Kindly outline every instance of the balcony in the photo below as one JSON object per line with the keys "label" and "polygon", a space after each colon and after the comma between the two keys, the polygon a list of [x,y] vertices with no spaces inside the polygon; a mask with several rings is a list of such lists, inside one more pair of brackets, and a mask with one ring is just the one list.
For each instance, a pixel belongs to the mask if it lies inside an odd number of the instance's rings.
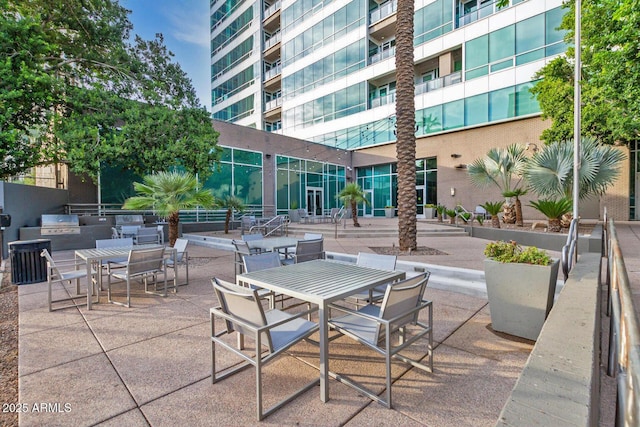
{"label": "balcony", "polygon": [[388,95],[374,98],[370,100],[370,107],[371,109],[390,104],[395,103],[396,97],[396,92],[393,92],[389,94]]}
{"label": "balcony", "polygon": [[386,49],[380,50],[376,53],[370,56],[369,58],[370,64],[373,64],[381,61],[390,57],[396,56],[395,55],[396,49],[394,45],[393,47]]}
{"label": "balcony", "polygon": [[269,38],[269,39],[265,40],[265,44],[264,49],[265,51],[269,49],[274,46],[281,41],[282,37],[281,33],[282,32],[278,31]]}
{"label": "balcony", "polygon": [[277,108],[281,106],[282,104],[282,97],[278,97],[276,98],[271,100],[265,103],[265,111],[269,111]]}
{"label": "balcony", "polygon": [[370,12],[369,16],[370,20],[369,21],[371,25],[397,12],[397,0],[393,0],[385,3],[378,8]]}
{"label": "balcony", "polygon": [[270,17],[276,13],[281,7],[281,1],[279,0],[277,1],[271,5],[265,2],[264,5],[264,20],[268,19]]}
{"label": "balcony", "polygon": [[458,17],[457,22],[457,28],[462,27],[478,20],[491,15],[495,12],[495,1],[483,5],[478,9],[474,11],[469,12]]}
{"label": "balcony", "polygon": [[442,77],[419,84],[416,84],[415,91],[415,95],[419,95],[431,91],[462,82],[462,72],[458,71],[443,77]]}
{"label": "balcony", "polygon": [[283,67],[279,64],[264,72],[264,81],[267,81],[281,74],[282,68]]}

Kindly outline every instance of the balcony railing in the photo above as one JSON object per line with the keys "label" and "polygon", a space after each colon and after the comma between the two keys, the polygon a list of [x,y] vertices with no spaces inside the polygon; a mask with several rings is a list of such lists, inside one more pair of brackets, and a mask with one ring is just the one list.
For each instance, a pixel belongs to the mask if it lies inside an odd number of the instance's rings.
{"label": "balcony railing", "polygon": [[278,65],[264,72],[264,81],[266,81],[280,74],[281,74],[282,69],[282,65]]}
{"label": "balcony railing", "polygon": [[443,77],[429,81],[416,85],[415,90],[415,95],[419,95],[434,90],[462,82],[462,75],[461,70]]}
{"label": "balcony railing", "polygon": [[458,28],[464,26],[495,13],[495,2],[492,2],[482,6],[478,9],[476,11],[470,12],[459,17],[457,21],[458,25],[457,26]]}
{"label": "balcony railing", "polygon": [[277,43],[281,41],[281,32],[279,31],[275,33],[269,38],[270,39],[265,40],[265,45],[264,50],[266,50],[277,44]]}
{"label": "balcony railing", "polygon": [[396,12],[397,10],[397,0],[392,0],[392,1],[385,3],[378,8],[370,12],[370,24],[377,22]]}
{"label": "balcony railing", "polygon": [[375,108],[384,105],[390,104],[395,102],[396,98],[396,92],[393,92],[389,94],[388,95],[371,99],[370,104],[370,108]]}
{"label": "balcony railing", "polygon": [[275,13],[281,8],[281,1],[279,0],[273,4],[269,6],[266,2],[264,3],[265,7],[264,12],[264,19],[268,18]]}
{"label": "balcony railing", "polygon": [[370,61],[370,64],[376,63],[388,58],[391,57],[395,56],[396,49],[395,46],[382,50],[379,50],[378,52],[374,54],[369,57]]}
{"label": "balcony railing", "polygon": [[265,111],[268,111],[276,108],[282,105],[282,97],[278,97],[278,98],[273,99],[265,103]]}

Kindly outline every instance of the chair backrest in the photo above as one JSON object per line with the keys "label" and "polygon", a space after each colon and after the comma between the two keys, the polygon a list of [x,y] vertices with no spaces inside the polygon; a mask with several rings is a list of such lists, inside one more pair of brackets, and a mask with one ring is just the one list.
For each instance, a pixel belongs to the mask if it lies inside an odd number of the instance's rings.
{"label": "chair backrest", "polygon": [[133,238],[119,238],[115,239],[96,239],[96,248],[103,248],[124,247],[129,247],[133,246]]}
{"label": "chair backrest", "polygon": [[[212,280],[213,288],[222,310],[226,314],[241,321],[251,324],[257,327],[264,326],[268,323],[259,297],[256,291],[251,289],[239,286],[214,277]],[[227,332],[237,331],[238,333],[253,336],[252,331],[237,322],[226,320]],[[268,347],[270,351],[274,350],[269,332],[264,332],[261,337],[262,344]]]}
{"label": "chair backrest", "polygon": [[260,233],[254,233],[250,234],[244,234],[241,236],[243,241],[247,242],[249,241],[260,240],[264,239],[264,236]]}
{"label": "chair backrest", "polygon": [[265,269],[279,267],[281,266],[280,257],[277,252],[265,252],[260,254],[250,255],[243,255],[243,260],[245,271],[249,273],[255,271],[263,270]]}
{"label": "chair backrest", "polygon": [[134,249],[130,251],[128,260],[127,271],[129,275],[134,275],[161,271],[164,261],[164,255],[165,247],[158,247],[160,248],[144,249]]}
{"label": "chair backrest", "polygon": [[135,235],[137,234],[139,229],[140,229],[140,226],[136,225],[132,226],[127,226],[123,225],[122,227],[121,225],[121,234],[124,235]]}
{"label": "chair backrest", "polygon": [[246,241],[241,240],[237,240],[233,239],[232,242],[236,250],[236,252],[242,255],[250,255],[251,251]]}
{"label": "chair backrest", "polygon": [[304,262],[317,259],[324,259],[325,256],[323,248],[323,239],[318,239],[314,240],[298,240],[296,247],[296,256],[295,254],[296,263]]}
{"label": "chair backrest", "polygon": [[175,242],[173,247],[177,253],[177,262],[181,262],[186,251],[187,246],[189,242],[188,239],[182,238],[178,238]]}
{"label": "chair backrest", "polygon": [[314,240],[323,239],[323,234],[315,233],[305,233],[304,236],[304,240]]}
{"label": "chair backrest", "polygon": [[49,272],[50,272],[53,277],[50,277],[50,279],[60,279],[62,276],[51,255],[48,251],[47,249],[43,249],[40,256],[45,258],[47,263]]}
{"label": "chair backrest", "polygon": [[136,244],[144,244],[159,243],[159,236],[157,228],[153,227],[145,228],[143,227],[138,230],[136,240]]}
{"label": "chair backrest", "polygon": [[395,270],[396,266],[397,256],[393,255],[378,254],[370,253],[359,252],[357,258],[356,265],[363,267],[375,268],[385,270]]}
{"label": "chair backrest", "polygon": [[[380,317],[387,320],[400,316],[405,313],[408,313],[419,305],[422,299],[430,275],[429,271],[405,280],[388,285],[380,310]],[[416,320],[418,313],[413,313],[401,318],[393,323],[392,330],[394,330]],[[378,330],[379,334],[384,330]],[[378,335],[379,339],[382,336]]]}

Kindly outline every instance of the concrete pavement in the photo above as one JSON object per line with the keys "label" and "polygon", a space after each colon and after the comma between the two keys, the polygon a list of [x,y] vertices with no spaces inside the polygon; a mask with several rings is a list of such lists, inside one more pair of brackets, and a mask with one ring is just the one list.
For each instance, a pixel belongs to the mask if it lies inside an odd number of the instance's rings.
{"label": "concrete pavement", "polygon": [[[106,303],[106,297],[89,312],[85,306],[48,313],[46,299],[46,283],[20,286],[19,401],[27,410],[20,414],[20,425],[125,425],[129,426],[222,425],[346,425],[487,426],[494,425],[533,347],[532,342],[491,331],[487,298],[428,287],[426,297],[434,302],[434,373],[427,373],[398,364],[394,368],[394,409],[389,410],[357,393],[354,389],[333,381],[330,386],[331,399],[327,404],[320,401],[316,387],[260,423],[255,422],[255,382],[253,370],[247,370],[215,385],[211,384],[210,367],[209,308],[216,304],[209,279],[214,276],[234,281],[233,252],[193,245],[189,245],[190,284],[165,298],[136,293],[130,309]],[[483,251],[486,241],[469,237],[436,236],[418,237],[418,245],[437,249],[445,254],[400,256],[404,260],[462,268],[482,270]],[[308,343],[293,348],[292,355],[281,358],[265,369],[265,396],[277,398],[317,375],[317,371],[301,362],[301,358],[317,362],[317,349]],[[344,337],[331,343],[331,370],[356,373],[371,387],[383,392],[384,374],[382,359]],[[325,235],[325,250],[352,254],[398,243],[395,237],[332,238],[330,226],[318,225],[317,229]],[[362,219],[363,231],[393,224],[393,220],[379,224]],[[56,259],[73,257],[73,252],[54,253]],[[638,234],[627,245],[640,249]],[[419,228],[441,227],[425,221]],[[230,357],[219,353],[225,363],[233,363]]]}

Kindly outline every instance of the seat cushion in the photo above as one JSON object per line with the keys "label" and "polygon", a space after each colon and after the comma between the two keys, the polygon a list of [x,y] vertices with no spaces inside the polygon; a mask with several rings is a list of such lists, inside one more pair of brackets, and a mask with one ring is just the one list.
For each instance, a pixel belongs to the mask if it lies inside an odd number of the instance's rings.
{"label": "seat cushion", "polygon": [[[377,329],[378,323],[369,319],[352,314],[347,314],[345,315],[329,319],[329,326],[334,326],[338,328],[344,328],[364,341],[373,345],[377,344]],[[368,305],[363,307],[357,311],[373,316],[378,317],[380,313],[380,307],[375,305]]]}
{"label": "seat cushion", "polygon": [[[303,336],[318,326],[316,323],[300,318],[296,318],[284,324],[271,329],[271,338],[274,351],[276,351]],[[278,310],[270,310],[264,313],[268,323],[272,323],[293,317],[291,314]]]}

